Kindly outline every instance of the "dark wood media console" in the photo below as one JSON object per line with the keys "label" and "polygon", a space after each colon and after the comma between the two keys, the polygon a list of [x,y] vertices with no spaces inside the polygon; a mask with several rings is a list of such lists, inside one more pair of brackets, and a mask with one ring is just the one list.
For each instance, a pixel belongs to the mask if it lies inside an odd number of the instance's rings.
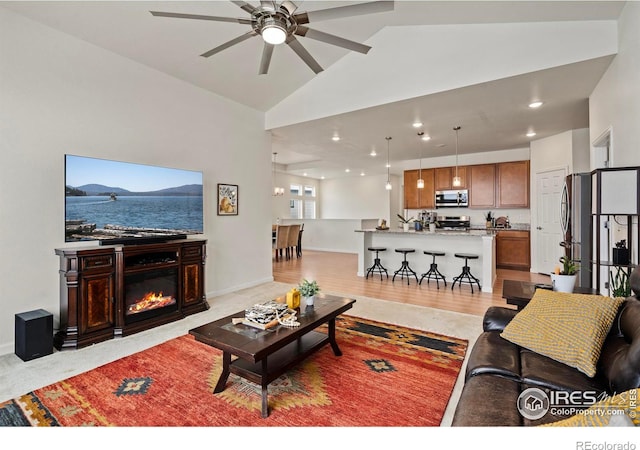
{"label": "dark wood media console", "polygon": [[[206,300],[204,282],[204,268],[206,256],[206,240],[192,239],[183,239],[158,243],[139,245],[106,245],[77,248],[63,248],[54,250],[60,258],[60,329],[54,337],[54,345],[59,350],[76,349],[99,342],[128,335],[181,319],[188,315],[207,310],[209,306]],[[149,290],[156,287],[161,291],[154,294],[153,299],[135,303],[134,299],[147,289],[148,284]]]}

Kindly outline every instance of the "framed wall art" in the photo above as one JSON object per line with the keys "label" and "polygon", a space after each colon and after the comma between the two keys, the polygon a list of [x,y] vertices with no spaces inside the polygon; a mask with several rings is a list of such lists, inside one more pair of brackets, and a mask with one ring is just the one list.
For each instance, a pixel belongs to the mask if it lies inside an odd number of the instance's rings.
{"label": "framed wall art", "polygon": [[238,185],[226,184],[218,184],[217,214],[225,216],[228,215],[238,215]]}

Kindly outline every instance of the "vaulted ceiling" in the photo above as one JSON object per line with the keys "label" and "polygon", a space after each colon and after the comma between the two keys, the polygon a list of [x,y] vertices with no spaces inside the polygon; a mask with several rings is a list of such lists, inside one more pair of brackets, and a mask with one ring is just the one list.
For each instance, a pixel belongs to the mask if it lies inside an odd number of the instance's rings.
{"label": "vaulted ceiling", "polygon": [[[278,151],[278,162],[291,173],[331,177],[381,173],[386,170],[381,160],[367,156],[374,149],[379,154],[386,152],[385,135],[393,135],[394,160],[416,159],[424,150],[424,156],[447,156],[455,152],[453,126],[464,122],[460,136],[461,152],[476,152],[526,147],[531,139],[525,136],[522,130],[535,129],[538,138],[588,126],[588,97],[612,60],[612,54],[586,60],[385,103],[273,128],[273,151]],[[164,2],[146,1],[56,1],[30,2],[0,2],[2,6],[85,41],[232,100],[268,113],[317,77],[330,77],[344,67],[340,60],[370,57],[303,36],[298,39],[325,71],[317,75],[286,45],[275,47],[268,74],[257,74],[263,49],[261,36],[255,36],[204,59],[200,55],[249,31],[249,24],[154,17],[149,10],[248,19],[249,14],[234,3],[227,1]],[[625,2],[536,1],[396,1],[392,11],[308,23],[309,28],[367,44],[386,27],[524,23],[584,21],[616,21]],[[438,112],[429,116],[429,141],[421,150],[416,131],[409,123],[421,111]],[[297,1],[298,11],[310,12],[363,2]],[[523,114],[523,104],[529,100],[533,88],[544,93],[546,106],[535,113]],[[346,138],[334,143],[330,138],[338,129]],[[352,169],[351,175],[345,173],[344,168]]]}

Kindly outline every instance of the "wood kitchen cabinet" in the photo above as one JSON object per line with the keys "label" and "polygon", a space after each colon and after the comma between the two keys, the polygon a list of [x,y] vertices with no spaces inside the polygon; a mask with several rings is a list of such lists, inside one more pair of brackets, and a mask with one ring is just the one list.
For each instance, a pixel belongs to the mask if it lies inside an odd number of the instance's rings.
{"label": "wood kitchen cabinet", "polygon": [[529,208],[529,160],[500,163],[496,164],[496,208]]}
{"label": "wood kitchen cabinet", "polygon": [[491,208],[495,207],[496,168],[495,164],[470,165],[467,168],[469,172],[469,208]]}
{"label": "wood kitchen cabinet", "polygon": [[443,167],[434,169],[434,175],[435,191],[444,190],[451,190],[464,189],[468,188],[467,166],[458,166],[458,175],[461,179],[461,186],[457,187],[453,187],[453,178],[456,173],[456,167]]}
{"label": "wood kitchen cabinet", "polygon": [[499,230],[496,236],[496,268],[530,271],[530,235],[529,231],[523,230]]}
{"label": "wood kitchen cabinet", "polygon": [[435,206],[434,169],[422,169],[421,174],[425,184],[424,189],[418,189],[417,184],[420,174],[420,170],[409,170],[404,172],[404,209],[433,209]]}

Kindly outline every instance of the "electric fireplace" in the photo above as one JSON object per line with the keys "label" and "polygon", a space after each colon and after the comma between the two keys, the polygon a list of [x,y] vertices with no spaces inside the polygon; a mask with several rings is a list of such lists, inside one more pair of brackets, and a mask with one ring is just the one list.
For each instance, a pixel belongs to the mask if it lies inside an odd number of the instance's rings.
{"label": "electric fireplace", "polygon": [[136,322],[177,310],[178,267],[160,269],[154,269],[132,274],[125,274],[125,287],[124,304],[125,324]]}
{"label": "electric fireplace", "polygon": [[179,252],[153,249],[147,251],[143,249],[128,256],[125,250],[124,267],[124,321],[125,325],[177,311],[178,281],[178,264]]}
{"label": "electric fireplace", "polygon": [[58,350],[75,349],[110,339],[123,337],[181,319],[188,315],[206,310],[209,306],[206,300],[204,282],[204,267],[206,256],[206,240],[194,239],[185,239],[139,245],[119,245],[56,249],[56,253],[60,256],[61,295],[60,302],[60,328],[53,341]]}

